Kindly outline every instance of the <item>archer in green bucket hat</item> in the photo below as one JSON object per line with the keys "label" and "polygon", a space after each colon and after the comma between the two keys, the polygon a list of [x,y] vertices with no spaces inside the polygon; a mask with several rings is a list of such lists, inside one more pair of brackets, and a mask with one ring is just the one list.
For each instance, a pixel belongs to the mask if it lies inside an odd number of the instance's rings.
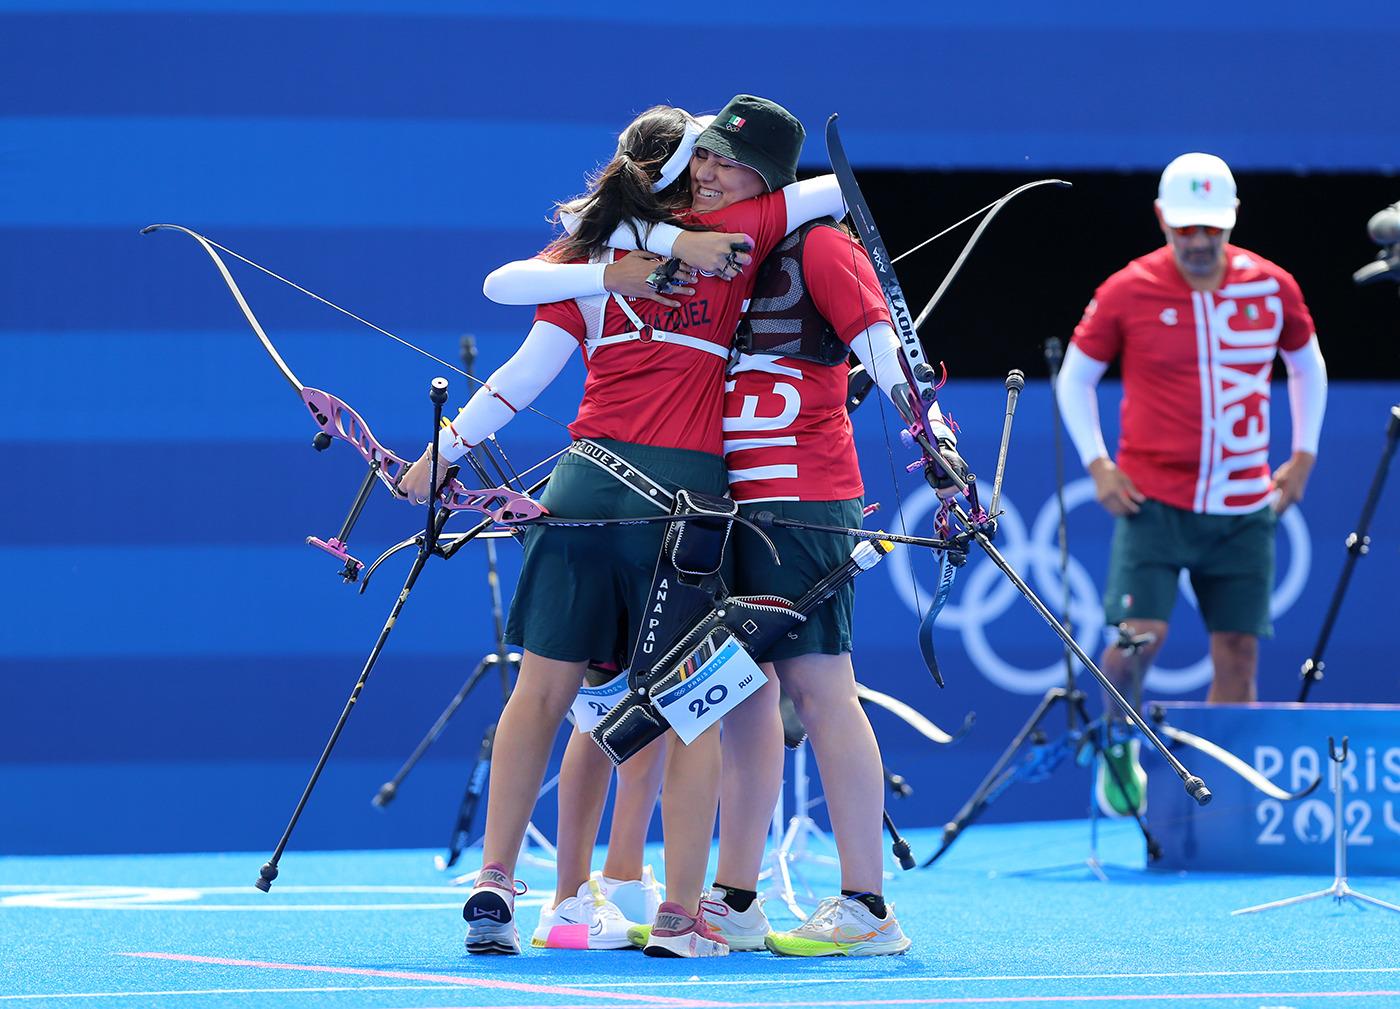
{"label": "archer in green bucket hat", "polygon": [[769,191],[775,191],[796,181],[796,168],[805,137],[805,130],[799,121],[781,105],[759,97],[741,94],[732,98],[697,139],[695,145],[754,170],[762,177]]}

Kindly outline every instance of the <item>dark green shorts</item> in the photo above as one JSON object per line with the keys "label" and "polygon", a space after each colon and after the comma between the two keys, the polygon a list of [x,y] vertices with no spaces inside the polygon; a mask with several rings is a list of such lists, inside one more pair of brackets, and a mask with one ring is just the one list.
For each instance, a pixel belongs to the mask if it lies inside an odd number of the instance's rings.
{"label": "dark green shorts", "polygon": [[1269,505],[1244,515],[1201,515],[1148,499],[1137,515],[1118,517],[1114,531],[1104,603],[1106,621],[1110,626],[1130,618],[1169,621],[1176,598],[1180,570],[1186,569],[1207,629],[1212,632],[1241,632],[1263,637],[1271,635],[1270,600],[1274,579],[1276,515]]}
{"label": "dark green shorts", "polygon": [[[777,547],[782,561],[781,566],[775,566],[767,549],[750,529],[735,527],[735,595],[770,593],[794,601],[848,559],[856,541],[852,537],[821,532],[779,528],[766,529]],[[806,621],[759,658],[765,662],[812,654],[840,654],[852,651],[851,632],[855,585],[850,582],[808,616]],[[741,504],[740,513],[747,518],[760,511],[770,511],[778,517],[828,525],[860,528],[862,524],[863,498],[839,501],[765,502]]]}
{"label": "dark green shorts", "polygon": [[[528,527],[524,534],[524,557],[507,624],[506,641],[536,654],[564,661],[628,661],[655,571],[665,526],[655,523],[635,526]],[[636,517],[665,514],[592,462],[567,454],[557,464],[541,500],[553,515],[566,518]],[[602,439],[593,439],[672,492],[682,487],[710,494],[725,494],[727,486],[723,457],[690,450],[661,448]]]}

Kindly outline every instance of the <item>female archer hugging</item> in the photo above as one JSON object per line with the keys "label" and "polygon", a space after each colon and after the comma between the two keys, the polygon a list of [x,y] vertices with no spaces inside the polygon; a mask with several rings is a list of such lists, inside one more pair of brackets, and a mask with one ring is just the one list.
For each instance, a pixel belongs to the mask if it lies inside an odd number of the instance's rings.
{"label": "female archer hugging", "polygon": [[[702,912],[733,951],[767,949],[787,956],[902,954],[910,944],[883,895],[882,767],[877,740],[858,698],[851,656],[854,585],[849,583],[761,657],[769,683],[724,718],[719,867]],[[892,401],[908,397],[900,348],[878,280],[864,250],[831,218],[799,223],[762,264],[728,372],[722,424],[729,490],[746,518],[761,510],[791,521],[850,528],[863,524],[863,488],[845,399],[851,354]],[[842,892],[824,900],[808,920],[792,931],[773,933],[756,892],[770,814],[781,789],[783,734],[777,707],[780,687],[790,695],[805,725],[819,765],[841,864]],[[754,533],[741,527],[735,536],[736,570],[730,583],[738,594],[797,598],[846,559],[855,542],[848,536],[771,527],[784,564],[775,568]],[[705,197],[719,171],[746,173],[772,190],[792,180],[792,176],[764,174],[765,163],[733,133],[711,125],[697,140],[691,179]],[[565,270],[514,263],[498,272],[514,281],[528,274],[530,301],[564,296],[570,279]],[[952,432],[934,403],[929,414],[944,457],[966,475]],[[747,117],[740,98],[716,118]],[[952,494],[952,483],[934,474],[941,495]]]}
{"label": "female archer hugging", "polygon": [[[620,135],[615,158],[595,176],[588,193],[560,209],[572,232],[556,240],[539,259],[492,274],[485,291],[497,299],[541,304],[522,347],[474,396],[438,441],[442,458],[455,461],[530,403],[581,346],[587,370],[582,402],[570,430],[578,449],[585,440],[672,493],[685,489],[721,496],[727,489],[723,425],[725,369],[739,319],[753,287],[753,273],[742,268],[772,251],[789,231],[809,219],[843,212],[833,176],[792,184],[804,133],[797,119],[770,101],[739,95],[709,129],[723,129],[742,162],[696,142],[702,126],[682,110],[660,106],[643,113]],[[525,531],[523,567],[508,620],[507,641],[523,648],[519,679],[497,726],[482,867],[464,910],[469,953],[518,953],[513,869],[559,725],[577,694],[590,660],[631,654],[662,541],[661,525],[586,527],[534,526]],[[651,923],[646,951],[657,956],[724,956],[730,949],[700,908],[722,774],[717,725],[685,746],[669,740],[662,807],[668,896]],[[561,917],[611,935],[620,916],[586,872],[593,839],[579,825],[600,816],[565,803],[605,793],[595,782],[611,768],[600,751],[565,764],[593,775],[592,788],[561,788],[562,840],[555,905],[545,910],[534,943],[548,946]],[[657,515],[653,503],[582,453],[571,451],[557,463],[541,502],[559,518],[627,518]],[[685,309],[644,282],[660,262],[655,256],[684,259]],[[405,475],[400,488],[416,501],[428,493],[427,452]],[[555,286],[549,297],[521,298],[542,277]],[[654,256],[626,255],[613,249],[642,243]],[[597,749],[590,739],[574,738],[570,746]]]}

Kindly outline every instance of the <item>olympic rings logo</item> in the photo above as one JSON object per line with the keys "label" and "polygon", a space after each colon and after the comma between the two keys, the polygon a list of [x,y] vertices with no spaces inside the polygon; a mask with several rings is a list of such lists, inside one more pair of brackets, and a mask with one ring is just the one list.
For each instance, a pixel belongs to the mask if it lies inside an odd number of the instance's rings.
{"label": "olympic rings logo", "polygon": [[[974,547],[950,600],[941,613],[937,624],[942,631],[953,629],[961,633],[963,648],[978,671],[997,686],[1017,694],[1038,694],[1065,681],[1063,656],[1048,628],[1046,654],[1053,658],[1046,666],[1028,669],[1013,665],[996,652],[987,629],[1021,599],[1019,591],[986,556]],[[1047,605],[1057,615],[1064,609],[1065,590],[1061,581],[1058,536],[1058,503],[1053,495],[1041,507],[1028,533],[1023,517],[1009,498],[1003,495],[997,547]],[[1069,614],[1077,641],[1095,660],[1105,634],[1102,591],[1071,551],[1068,564]],[[1299,506],[1293,506],[1279,519],[1288,541],[1288,565],[1271,596],[1270,615],[1275,619],[1288,611],[1301,595],[1311,567],[1311,539]],[[1208,653],[1190,665],[1173,670],[1154,664],[1145,681],[1148,690],[1179,695],[1209,684],[1213,671]],[[895,551],[884,563],[897,596],[915,613],[932,598],[932,586],[916,580],[910,561],[911,551]],[[904,502],[908,526],[914,529],[937,506],[935,491],[925,486]],[[1064,487],[1066,513],[1088,503],[1097,507],[1092,479],[1084,477]],[[1197,604],[1185,571],[1179,584],[1191,607]]]}

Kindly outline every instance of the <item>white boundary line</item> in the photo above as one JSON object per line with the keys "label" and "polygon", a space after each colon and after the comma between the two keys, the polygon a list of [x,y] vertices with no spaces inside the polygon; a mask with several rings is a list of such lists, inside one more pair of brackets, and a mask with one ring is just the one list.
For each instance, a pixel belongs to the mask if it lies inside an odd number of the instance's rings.
{"label": "white boundary line", "polygon": [[460,986],[443,984],[428,985],[401,985],[235,988],[115,992],[97,992],[58,994],[0,994],[0,1001],[9,1000],[124,998],[135,998],[165,996],[286,993],[319,993],[387,991],[440,991],[461,992]]}
{"label": "white boundary line", "polygon": [[[244,886],[140,886],[117,884],[0,884],[0,892],[56,892],[120,891],[136,893],[170,891],[197,891],[203,893],[245,893],[254,889],[251,884]],[[320,893],[324,892],[347,893],[444,894],[464,892],[460,887],[448,885],[431,886],[415,885],[277,885],[277,893]]]}
{"label": "white boundary line", "polygon": [[[1267,970],[1137,973],[1010,975],[855,978],[834,976],[823,978],[783,978],[670,980],[622,982],[569,982],[569,988],[608,988],[767,985],[847,985],[1025,981],[1112,980],[1227,977],[1332,975],[1339,974],[1398,974],[1400,967],[1350,967],[1346,968],[1311,968]],[[387,985],[201,989],[152,991],[20,994],[0,994],[0,1001],[52,999],[135,998],[149,996],[204,995],[274,993],[321,993],[371,991],[462,991],[458,985],[435,984],[431,985]]]}
{"label": "white boundary line", "polygon": [[583,988],[680,987],[689,986],[780,985],[787,986],[810,985],[874,985],[930,983],[1029,981],[1112,980],[1229,977],[1330,975],[1339,974],[1400,974],[1400,967],[1348,967],[1344,968],[1312,968],[1260,970],[1179,972],[1072,974],[1015,975],[884,977],[844,977],[802,978],[792,977],[744,979],[718,978],[689,980],[594,982],[570,982],[570,987]]}
{"label": "white boundary line", "polygon": [[[295,885],[279,887],[276,895],[299,894],[336,894],[453,895],[458,903],[415,902],[339,904],[283,903],[273,897],[254,897],[251,886],[181,887],[83,884],[42,884],[38,885],[0,884],[0,892],[14,895],[0,898],[0,909],[21,908],[48,910],[194,912],[216,913],[430,911],[454,910],[459,906],[463,890],[454,886],[339,885]],[[201,903],[205,897],[216,895],[247,895],[250,902],[239,904]],[[545,906],[546,897],[517,900],[517,907]]]}

